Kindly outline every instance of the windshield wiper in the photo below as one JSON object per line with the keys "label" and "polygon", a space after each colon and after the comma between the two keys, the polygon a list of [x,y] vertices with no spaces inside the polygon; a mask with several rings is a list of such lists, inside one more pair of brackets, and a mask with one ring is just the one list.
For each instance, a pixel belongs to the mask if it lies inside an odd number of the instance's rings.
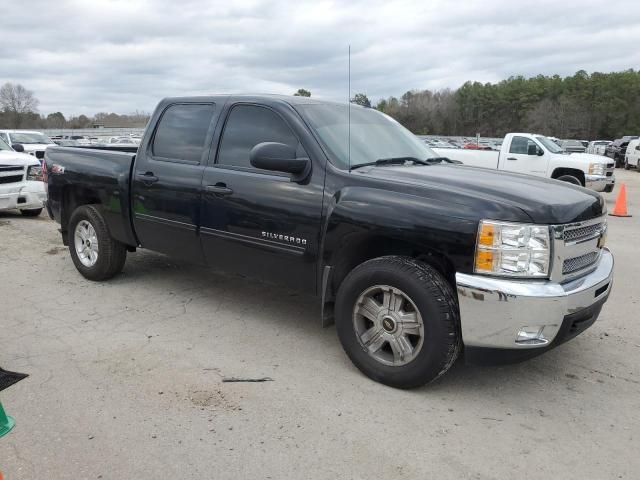
{"label": "windshield wiper", "polygon": [[395,157],[385,158],[379,159],[373,162],[368,162],[351,166],[351,170],[358,168],[368,166],[400,165],[404,164],[405,162],[410,161],[416,164],[423,165],[432,165],[429,161],[434,159],[421,160],[417,158],[408,156],[402,157]]}

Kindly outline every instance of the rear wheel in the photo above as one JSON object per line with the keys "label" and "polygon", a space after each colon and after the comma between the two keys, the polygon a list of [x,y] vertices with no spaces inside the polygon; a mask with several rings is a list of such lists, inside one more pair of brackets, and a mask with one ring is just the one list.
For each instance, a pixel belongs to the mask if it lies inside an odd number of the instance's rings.
{"label": "rear wheel", "polygon": [[576,177],[572,175],[563,175],[557,178],[557,180],[563,181],[569,183],[576,184],[574,185],[582,186],[582,182]]}
{"label": "rear wheel", "polygon": [[629,170],[630,168],[630,164],[629,166],[628,160],[629,159],[625,158],[624,167],[625,170]]}
{"label": "rear wheel", "polygon": [[435,380],[450,368],[458,356],[461,346],[458,308],[452,288],[437,270],[426,264],[407,257],[385,256],[368,261],[355,268],[341,284],[336,300],[336,323],[338,335],[344,349],[352,361],[365,375],[384,384],[399,388],[413,388]]}
{"label": "rear wheel", "polygon": [[40,215],[43,209],[44,208],[39,208],[35,209],[26,209],[20,210],[20,211],[23,216],[32,217],[36,217]]}
{"label": "rear wheel", "polygon": [[72,259],[77,269],[85,278],[96,281],[109,279],[121,271],[126,259],[126,246],[111,238],[106,224],[98,209],[92,205],[85,205],[76,209],[72,215],[69,224],[69,248]]}

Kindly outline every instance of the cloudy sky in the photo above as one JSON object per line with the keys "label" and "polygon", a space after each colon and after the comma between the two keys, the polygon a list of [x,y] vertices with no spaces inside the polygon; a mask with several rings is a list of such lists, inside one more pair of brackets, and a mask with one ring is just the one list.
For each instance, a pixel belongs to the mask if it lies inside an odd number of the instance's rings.
{"label": "cloudy sky", "polygon": [[344,1],[132,0],[45,0],[0,0],[0,83],[17,82],[34,91],[40,102],[40,113],[91,114],[101,111],[128,113],[138,110],[151,111],[160,97],[201,93],[261,92],[290,94],[302,86],[318,97],[339,100],[347,98],[347,45],[352,44],[352,92],[365,92],[373,100],[403,93],[410,89],[457,87],[467,80],[496,81],[512,75],[572,74],[579,69],[608,72],[640,67],[640,4],[636,1],[543,0],[528,2],[501,0],[467,1],[460,0]]}

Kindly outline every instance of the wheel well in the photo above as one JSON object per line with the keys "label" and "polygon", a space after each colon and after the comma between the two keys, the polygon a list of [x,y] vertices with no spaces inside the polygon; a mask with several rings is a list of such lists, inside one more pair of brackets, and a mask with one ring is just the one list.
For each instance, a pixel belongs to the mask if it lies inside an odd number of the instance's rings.
{"label": "wheel well", "polygon": [[91,204],[97,204],[101,203],[100,200],[95,191],[83,187],[75,186],[69,186],[64,189],[62,193],[61,224],[61,231],[66,232],[70,218],[73,213],[79,206]]}
{"label": "wheel well", "polygon": [[580,181],[582,186],[585,186],[585,175],[583,171],[577,169],[565,168],[556,168],[553,172],[551,178],[556,179],[564,175],[570,175],[576,177]]}
{"label": "wheel well", "polygon": [[344,279],[354,268],[368,260],[387,255],[401,255],[411,257],[427,263],[440,272],[451,285],[455,288],[455,268],[447,257],[439,253],[420,246],[386,237],[371,237],[351,242],[341,248],[339,254],[332,262],[333,268],[329,292],[325,292],[328,298],[333,298]]}

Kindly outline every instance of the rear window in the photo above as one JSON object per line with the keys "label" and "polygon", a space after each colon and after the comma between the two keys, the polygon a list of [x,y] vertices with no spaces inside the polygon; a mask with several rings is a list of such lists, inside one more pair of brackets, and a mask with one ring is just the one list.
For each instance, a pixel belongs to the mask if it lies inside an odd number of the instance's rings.
{"label": "rear window", "polygon": [[182,161],[200,162],[205,146],[205,142],[215,106],[211,104],[176,104],[166,109],[160,120],[153,142],[152,151],[154,156],[177,161]]}

